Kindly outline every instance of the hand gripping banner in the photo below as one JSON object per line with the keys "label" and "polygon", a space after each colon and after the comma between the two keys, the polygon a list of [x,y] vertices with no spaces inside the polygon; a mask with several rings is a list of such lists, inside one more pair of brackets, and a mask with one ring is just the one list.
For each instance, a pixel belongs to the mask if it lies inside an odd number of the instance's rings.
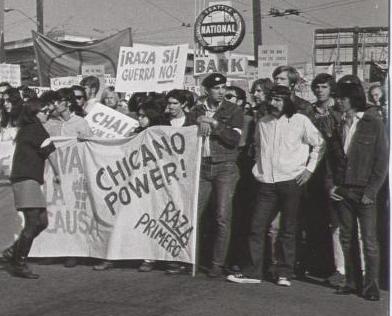
{"label": "hand gripping banner", "polygon": [[50,166],[45,171],[45,188],[47,197],[49,217],[49,226],[35,241],[30,256],[81,256],[111,259],[151,259],[195,263],[196,216],[201,148],[196,126],[177,128],[156,125],[133,137],[118,139],[104,139],[94,138],[81,142],[71,138],[54,138],[58,167],[60,171],[61,184],[57,185],[52,182],[53,176]]}

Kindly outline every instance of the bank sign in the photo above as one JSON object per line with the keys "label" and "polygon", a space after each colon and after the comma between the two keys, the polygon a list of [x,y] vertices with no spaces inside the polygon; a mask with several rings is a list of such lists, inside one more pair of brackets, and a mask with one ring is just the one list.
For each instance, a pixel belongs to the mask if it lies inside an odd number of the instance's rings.
{"label": "bank sign", "polygon": [[243,39],[245,34],[245,24],[244,20],[237,10],[229,6],[223,5],[213,5],[202,11],[196,20],[194,32],[196,42],[200,44],[204,48],[210,52],[219,53],[234,49],[239,46]]}

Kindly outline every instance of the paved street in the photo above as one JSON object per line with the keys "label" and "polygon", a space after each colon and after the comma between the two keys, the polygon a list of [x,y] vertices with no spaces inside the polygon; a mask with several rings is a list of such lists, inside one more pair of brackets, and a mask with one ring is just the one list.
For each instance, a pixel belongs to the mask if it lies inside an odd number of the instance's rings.
{"label": "paved street", "polygon": [[123,315],[171,315],[225,315],[288,315],[292,316],[321,315],[339,316],[340,315],[371,316],[387,315],[388,301],[388,293],[384,291],[380,302],[368,302],[356,296],[335,296],[332,289],[317,283],[294,281],[292,288],[282,288],[268,282],[257,285],[237,285],[221,280],[210,280],[202,274],[193,279],[189,276],[166,276],[162,270],[149,273],[140,273],[134,268],[128,268],[124,266],[103,272],[93,271],[91,266],[79,266],[72,269],[66,268],[59,264],[45,266],[34,263],[31,267],[42,276],[39,280],[26,280],[11,277],[4,269],[0,270],[0,316],[50,316],[73,315],[77,316],[92,315],[96,316]]}

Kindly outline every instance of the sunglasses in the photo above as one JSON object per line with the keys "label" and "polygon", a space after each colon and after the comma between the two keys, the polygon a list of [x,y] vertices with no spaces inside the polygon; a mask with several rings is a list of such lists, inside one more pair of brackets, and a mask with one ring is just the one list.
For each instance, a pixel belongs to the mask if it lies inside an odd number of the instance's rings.
{"label": "sunglasses", "polygon": [[233,97],[237,98],[237,96],[233,94],[226,94],[224,97],[228,100],[232,99]]}
{"label": "sunglasses", "polygon": [[84,97],[82,96],[75,96],[76,101],[77,100],[80,100]]}

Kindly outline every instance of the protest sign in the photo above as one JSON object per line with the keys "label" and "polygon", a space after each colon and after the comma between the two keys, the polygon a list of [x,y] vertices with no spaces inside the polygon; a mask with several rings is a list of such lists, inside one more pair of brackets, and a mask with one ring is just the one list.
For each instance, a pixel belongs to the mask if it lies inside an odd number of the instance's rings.
{"label": "protest sign", "polygon": [[29,86],[30,89],[34,90],[38,97],[40,97],[43,92],[51,90],[50,89],[50,87],[33,86]]}
{"label": "protest sign", "polygon": [[88,114],[85,118],[87,121],[92,131],[94,136],[105,138],[109,138],[124,137],[129,136],[131,132],[133,132],[138,125],[138,121],[121,113],[101,104],[97,103]]}
{"label": "protest sign", "polygon": [[21,74],[20,65],[18,64],[0,64],[0,82],[9,82],[11,86],[16,87],[21,86]]}
{"label": "protest sign", "polygon": [[104,77],[105,86],[107,87],[110,86],[115,86],[116,78],[109,74],[105,74]]}
{"label": "protest sign", "polygon": [[105,77],[104,79],[105,73],[105,66],[103,65],[97,65],[83,64],[82,67],[82,77],[93,76],[94,76],[99,79],[100,86],[98,91],[96,91],[96,99],[100,99],[102,92],[105,87]]}
{"label": "protest sign", "polygon": [[220,55],[210,54],[209,56],[197,57],[194,58],[194,75],[197,76],[212,72],[218,72],[223,73],[227,75],[245,75],[247,70],[248,61],[246,57],[233,56],[225,57],[224,55]]}
{"label": "protest sign", "polygon": [[116,85],[115,87],[117,92],[148,92],[153,91],[158,92],[167,91],[175,88],[182,89],[183,85],[186,63],[188,48],[188,44],[183,45],[161,46],[138,45],[134,47],[121,47],[120,50],[117,70]]}
{"label": "protest sign", "polygon": [[103,139],[94,139],[84,142],[78,142],[73,138],[52,139],[56,147],[58,168],[60,172],[61,185],[57,185],[52,182],[52,168],[45,168],[45,190],[47,198],[49,221],[49,227],[36,238],[30,256],[82,256],[112,259],[151,259],[195,263],[196,214],[201,142],[195,126],[178,128],[158,126],[147,129],[133,138]]}
{"label": "protest sign", "polygon": [[288,51],[288,45],[261,45],[258,49],[259,54],[258,55],[258,78],[268,78],[272,77],[272,73],[275,68],[282,65],[287,65]]}
{"label": "protest sign", "polygon": [[61,88],[68,88],[72,86],[73,85],[79,85],[81,80],[82,80],[82,76],[78,75],[78,76],[58,77],[54,78],[50,78],[50,86],[52,90],[57,90]]}

